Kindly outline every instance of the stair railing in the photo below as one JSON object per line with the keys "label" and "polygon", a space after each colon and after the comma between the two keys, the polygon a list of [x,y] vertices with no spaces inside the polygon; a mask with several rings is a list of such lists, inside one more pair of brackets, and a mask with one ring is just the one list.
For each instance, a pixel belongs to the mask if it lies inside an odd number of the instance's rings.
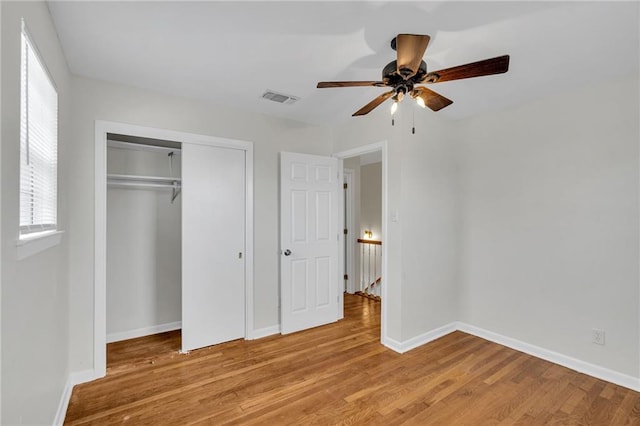
{"label": "stair railing", "polygon": [[356,239],[361,246],[360,265],[360,275],[359,290],[355,293],[375,299],[380,299],[382,282],[381,271],[381,262],[382,252],[381,248],[382,242],[378,240],[364,239]]}

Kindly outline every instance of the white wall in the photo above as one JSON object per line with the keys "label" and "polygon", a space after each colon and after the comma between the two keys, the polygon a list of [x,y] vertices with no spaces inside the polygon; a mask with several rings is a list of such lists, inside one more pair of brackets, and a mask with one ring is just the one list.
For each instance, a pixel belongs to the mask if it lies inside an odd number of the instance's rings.
{"label": "white wall", "polygon": [[[402,336],[405,341],[456,321],[459,315],[457,264],[459,224],[459,202],[458,173],[454,141],[451,135],[455,125],[428,109],[422,110],[418,108],[415,113],[416,123],[416,133],[412,134],[408,123],[402,135],[402,185],[398,190],[401,194],[402,200],[399,219],[402,223],[402,274],[403,278],[402,301]],[[411,107],[416,108],[411,101],[405,107],[407,118]]]}
{"label": "white wall", "polygon": [[373,239],[380,240],[382,231],[382,163],[365,164],[360,167],[360,227],[359,238],[362,238],[365,229],[373,232]]}
{"label": "white wall", "polygon": [[[388,141],[388,235],[382,237],[387,247],[388,269],[383,286],[388,284],[387,297],[383,302],[387,304],[388,337],[396,342],[403,342],[455,321],[458,317],[457,276],[458,207],[457,170],[454,145],[449,134],[453,126],[429,110],[416,110],[416,134],[411,134],[411,102],[403,102],[396,114],[395,126],[391,126],[388,109],[381,107],[366,116],[351,119],[334,130],[334,153],[384,140]],[[390,220],[397,212],[398,222]]]}
{"label": "white wall", "polygon": [[[461,265],[461,319],[470,324],[553,351],[629,375],[639,377],[639,254],[638,223],[639,157],[639,90],[637,74],[627,79],[564,94],[498,113],[483,116],[460,123],[463,230]],[[607,343],[602,347],[591,342],[591,328],[605,329]]]}
{"label": "white wall", "polygon": [[70,241],[72,263],[70,271],[71,287],[71,367],[74,372],[93,369],[93,282],[94,124],[94,120],[105,120],[229,138],[254,141],[254,329],[276,326],[279,322],[279,277],[278,152],[289,151],[326,155],[330,154],[329,131],[296,123],[182,98],[167,96],[144,90],[82,78],[73,78],[73,103],[74,125],[71,139],[75,161],[71,174],[71,190],[74,194],[71,206],[71,223],[73,230]]}
{"label": "white wall", "polygon": [[[141,329],[152,329],[181,321],[181,195],[171,202],[172,193],[171,189],[125,188],[114,186],[107,189],[107,260],[106,303],[107,341],[119,340],[122,336],[131,337],[131,332]],[[127,149],[107,148],[107,172],[117,174],[180,177],[180,155],[174,155],[171,176],[169,172],[169,159],[166,152],[153,152]]]}
{"label": "white wall", "polygon": [[0,50],[2,58],[2,132],[1,159],[2,180],[1,184],[2,204],[1,230],[2,276],[1,338],[2,354],[2,424],[52,424],[68,375],[69,346],[68,341],[68,232],[63,235],[61,244],[20,261],[17,260],[16,242],[19,234],[19,178],[21,17],[25,18],[32,37],[56,85],[59,97],[58,180],[58,228],[68,231],[68,170],[70,154],[69,136],[70,132],[70,75],[45,2],[2,2],[2,45]]}

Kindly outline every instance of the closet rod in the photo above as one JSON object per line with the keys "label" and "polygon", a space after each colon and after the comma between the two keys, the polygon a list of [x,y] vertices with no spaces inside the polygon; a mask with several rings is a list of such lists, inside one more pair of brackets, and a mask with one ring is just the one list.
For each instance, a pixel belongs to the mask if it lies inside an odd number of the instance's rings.
{"label": "closet rod", "polygon": [[164,183],[168,183],[170,184],[174,182],[181,183],[181,178],[174,177],[154,176],[134,175],[112,174],[107,174],[107,179],[113,182],[117,181],[132,182]]}
{"label": "closet rod", "polygon": [[138,182],[114,181],[108,181],[108,186],[132,187],[160,188],[173,189],[181,189],[181,184],[177,182],[175,184],[171,183],[160,183],[142,182],[138,181]]}
{"label": "closet rod", "polygon": [[124,188],[122,187],[144,188],[171,189],[172,191],[171,203],[173,203],[181,191],[181,178],[145,176],[135,175],[129,175],[107,174],[107,186]]}

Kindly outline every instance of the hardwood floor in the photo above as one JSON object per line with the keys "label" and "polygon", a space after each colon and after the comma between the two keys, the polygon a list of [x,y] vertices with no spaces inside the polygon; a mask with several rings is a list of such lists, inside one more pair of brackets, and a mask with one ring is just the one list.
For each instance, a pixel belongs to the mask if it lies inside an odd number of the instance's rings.
{"label": "hardwood floor", "polygon": [[152,364],[161,359],[172,358],[180,356],[179,352],[181,348],[181,335],[180,330],[177,330],[134,339],[111,343],[107,345],[107,375],[111,376],[115,374],[124,373],[134,368],[140,367],[145,365]]}
{"label": "hardwood floor", "polygon": [[640,394],[461,332],[456,332],[402,355],[385,348],[379,342],[380,302],[345,294],[345,319],[337,323],[285,336],[274,336],[252,341],[239,340],[179,355],[179,331],[114,344],[109,347],[109,366],[107,378],[74,387],[66,418],[66,425],[96,424],[175,425],[211,424],[333,424],[504,425],[517,424],[558,425],[640,425]]}

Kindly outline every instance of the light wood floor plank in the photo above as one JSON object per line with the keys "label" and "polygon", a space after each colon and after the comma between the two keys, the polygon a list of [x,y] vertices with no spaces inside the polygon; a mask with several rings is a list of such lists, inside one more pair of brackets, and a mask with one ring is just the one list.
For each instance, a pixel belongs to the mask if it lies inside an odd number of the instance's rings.
{"label": "light wood floor plank", "polygon": [[180,331],[109,344],[107,378],[74,387],[65,422],[68,425],[169,425],[248,424],[449,425],[640,425],[640,394],[461,332],[455,332],[401,355],[380,345],[380,302],[356,296],[345,295],[345,319],[333,324],[285,336],[274,336],[252,341],[237,340],[180,355]]}

